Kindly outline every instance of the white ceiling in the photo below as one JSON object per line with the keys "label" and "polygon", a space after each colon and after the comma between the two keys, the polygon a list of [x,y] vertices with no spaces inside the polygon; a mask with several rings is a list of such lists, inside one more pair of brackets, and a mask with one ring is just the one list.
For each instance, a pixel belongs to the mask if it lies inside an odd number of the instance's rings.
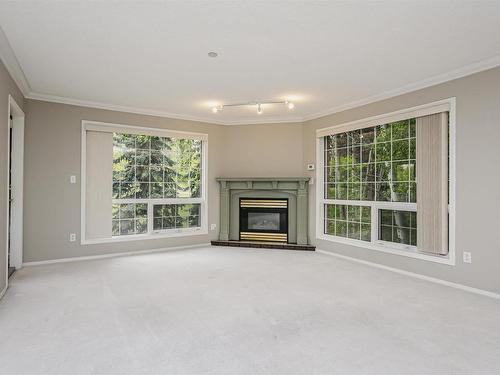
{"label": "white ceiling", "polygon": [[[300,121],[453,78],[500,64],[500,1],[371,1],[304,1],[252,1],[86,2],[0,2],[0,24],[19,64],[18,68],[12,66],[15,59],[4,58],[11,70],[16,72],[18,82],[22,82],[21,71],[27,80],[25,91],[28,97],[47,99],[228,124],[285,121]],[[296,110],[289,111],[283,106],[264,107],[264,114],[257,116],[255,108],[232,108],[215,115],[210,110],[210,104],[283,99],[296,100]],[[207,56],[208,51],[218,51],[219,57],[214,59]]]}

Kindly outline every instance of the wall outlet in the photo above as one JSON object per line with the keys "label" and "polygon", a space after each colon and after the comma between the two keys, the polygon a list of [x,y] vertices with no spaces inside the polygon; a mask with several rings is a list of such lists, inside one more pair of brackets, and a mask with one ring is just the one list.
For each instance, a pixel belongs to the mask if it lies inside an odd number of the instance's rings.
{"label": "wall outlet", "polygon": [[76,240],[76,233],[70,233],[70,234],[69,238],[70,242],[75,242]]}
{"label": "wall outlet", "polygon": [[70,178],[70,183],[72,184],[76,184],[76,177],[75,175],[71,175]]}
{"label": "wall outlet", "polygon": [[466,263],[470,263],[472,262],[471,257],[471,252],[463,252],[463,262]]}
{"label": "wall outlet", "polygon": [[216,229],[216,224],[211,224],[210,226],[210,230],[212,230],[212,231]]}

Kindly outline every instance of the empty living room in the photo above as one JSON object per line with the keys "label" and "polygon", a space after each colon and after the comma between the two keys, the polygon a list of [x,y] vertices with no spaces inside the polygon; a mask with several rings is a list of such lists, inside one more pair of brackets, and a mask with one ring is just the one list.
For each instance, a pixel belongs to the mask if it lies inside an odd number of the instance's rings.
{"label": "empty living room", "polygon": [[500,228],[500,0],[273,0],[0,1],[0,375],[500,375],[500,244],[495,234]]}

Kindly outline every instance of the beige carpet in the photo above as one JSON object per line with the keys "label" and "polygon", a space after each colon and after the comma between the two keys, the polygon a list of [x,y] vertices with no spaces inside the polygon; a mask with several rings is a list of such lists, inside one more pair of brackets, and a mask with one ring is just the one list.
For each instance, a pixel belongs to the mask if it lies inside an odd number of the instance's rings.
{"label": "beige carpet", "polygon": [[7,293],[0,303],[0,373],[25,375],[142,374],[212,374],[216,375],[299,374],[381,374],[385,375],[432,374],[500,374],[500,301],[317,253],[276,250],[229,248],[202,248],[189,250],[24,268],[16,274]]}

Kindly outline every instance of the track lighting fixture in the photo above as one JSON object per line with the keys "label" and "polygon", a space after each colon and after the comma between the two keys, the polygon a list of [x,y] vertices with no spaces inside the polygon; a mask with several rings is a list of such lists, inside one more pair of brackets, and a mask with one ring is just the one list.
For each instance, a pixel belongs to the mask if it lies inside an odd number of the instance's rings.
{"label": "track lighting fixture", "polygon": [[249,102],[243,103],[225,104],[214,106],[211,109],[214,114],[215,114],[222,111],[225,107],[230,107],[251,106],[257,106],[257,114],[260,114],[259,115],[263,113],[263,105],[270,104],[284,104],[289,110],[293,110],[295,108],[295,104],[294,103],[287,100],[288,101],[269,101]]}

